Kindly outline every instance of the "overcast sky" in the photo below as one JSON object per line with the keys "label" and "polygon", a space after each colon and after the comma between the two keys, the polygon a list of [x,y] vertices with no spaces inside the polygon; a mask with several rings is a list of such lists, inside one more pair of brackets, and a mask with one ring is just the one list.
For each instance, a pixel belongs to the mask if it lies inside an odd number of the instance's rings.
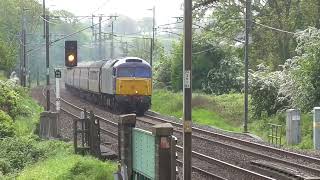
{"label": "overcast sky", "polygon": [[[91,15],[92,13],[96,14],[115,15],[123,14],[132,18],[138,20],[145,16],[148,17],[152,17],[152,11],[146,9],[151,9],[155,4],[156,10],[156,17],[157,25],[175,22],[175,20],[171,17],[182,16],[182,12],[181,5],[184,2],[181,0],[46,0],[46,6],[50,9],[64,9],[69,11],[77,15]],[[41,4],[43,0],[39,0]]]}

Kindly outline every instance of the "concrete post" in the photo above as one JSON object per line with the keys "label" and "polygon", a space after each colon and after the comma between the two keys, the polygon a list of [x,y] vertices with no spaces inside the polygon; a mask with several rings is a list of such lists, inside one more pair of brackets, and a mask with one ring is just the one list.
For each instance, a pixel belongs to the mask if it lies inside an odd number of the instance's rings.
{"label": "concrete post", "polygon": [[314,107],[313,112],[313,137],[314,149],[319,150],[320,148],[320,107]]}
{"label": "concrete post", "polygon": [[156,153],[155,152],[156,159],[155,157],[156,164],[155,168],[156,176],[156,180],[169,180],[173,178],[172,174],[175,174],[175,169],[171,166],[175,166],[175,163],[173,163],[172,158],[172,146],[173,148],[172,140],[173,128],[171,124],[169,123],[164,123],[162,124],[158,124],[153,126],[152,129],[152,134],[156,136],[155,141],[156,141],[155,145],[157,146],[155,147]]}
{"label": "concrete post", "polygon": [[125,169],[126,177],[130,178],[131,180],[132,172],[132,128],[134,128],[136,123],[136,115],[134,114],[128,114],[126,115],[121,115],[118,122],[118,136],[119,134],[118,141],[118,151],[120,159],[121,166]]}
{"label": "concrete post", "polygon": [[301,141],[301,122],[300,111],[296,109],[289,109],[287,110],[286,127],[286,135],[287,143],[288,145],[292,145],[299,144]]}

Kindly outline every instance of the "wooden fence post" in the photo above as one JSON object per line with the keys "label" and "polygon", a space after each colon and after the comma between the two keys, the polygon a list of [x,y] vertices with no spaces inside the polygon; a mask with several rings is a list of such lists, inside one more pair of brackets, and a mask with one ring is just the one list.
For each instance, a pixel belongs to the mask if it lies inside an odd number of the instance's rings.
{"label": "wooden fence post", "polygon": [[132,173],[132,130],[135,126],[136,122],[136,115],[134,114],[129,114],[125,115],[121,115],[118,122],[118,135],[119,133],[118,142],[118,149],[121,166],[126,170],[126,174],[129,179],[131,179]]}

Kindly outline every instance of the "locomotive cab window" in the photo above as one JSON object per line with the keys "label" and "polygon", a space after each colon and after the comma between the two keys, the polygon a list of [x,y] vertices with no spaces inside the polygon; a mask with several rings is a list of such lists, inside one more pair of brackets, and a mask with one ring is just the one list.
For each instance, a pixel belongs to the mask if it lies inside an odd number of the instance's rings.
{"label": "locomotive cab window", "polygon": [[134,77],[149,78],[151,77],[151,73],[150,68],[142,67],[121,67],[123,68],[118,68],[117,72],[117,76],[120,77]]}

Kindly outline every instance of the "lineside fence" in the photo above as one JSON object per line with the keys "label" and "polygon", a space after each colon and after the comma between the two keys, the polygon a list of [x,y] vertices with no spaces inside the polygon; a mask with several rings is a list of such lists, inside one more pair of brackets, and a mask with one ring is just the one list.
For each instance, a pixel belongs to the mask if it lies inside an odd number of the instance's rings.
{"label": "lineside fence", "polygon": [[100,135],[100,124],[99,119],[96,118],[92,111],[91,110],[89,114],[84,108],[84,110],[81,114],[81,118],[79,119],[75,119],[73,122],[74,141],[74,145],[75,153],[82,154],[82,155],[86,154],[90,154],[98,158],[101,158],[101,151],[100,146],[101,142]]}

